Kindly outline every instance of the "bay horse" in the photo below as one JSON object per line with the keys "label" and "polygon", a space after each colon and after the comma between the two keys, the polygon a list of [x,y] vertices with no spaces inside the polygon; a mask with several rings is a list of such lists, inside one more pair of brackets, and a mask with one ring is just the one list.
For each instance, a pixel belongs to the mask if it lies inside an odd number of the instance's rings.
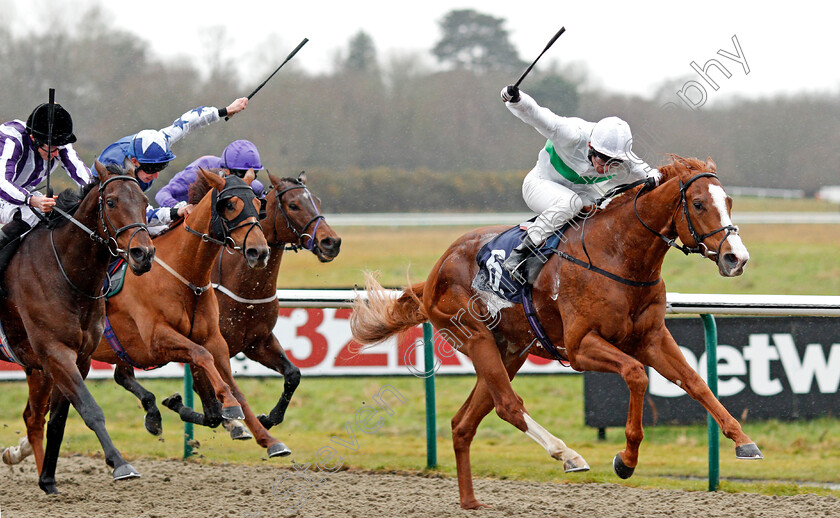
{"label": "bay horse", "polygon": [[[328,224],[321,213],[321,201],[308,190],[304,172],[296,178],[281,178],[268,173],[272,189],[266,196],[266,219],[262,220],[263,232],[272,251],[266,269],[251,269],[241,254],[219,253],[213,267],[212,281],[219,303],[220,327],[231,357],[241,352],[247,357],[281,374],[284,379],[284,387],[277,403],[269,413],[257,416],[265,430],[281,423],[293,394],[300,382],[300,370],[288,358],[273,332],[280,312],[276,297],[277,281],[284,250],[309,250],[322,262],[331,262],[340,252],[341,239]],[[155,396],[138,383],[131,367],[118,365],[115,375],[119,383],[133,392],[140,400],[146,412],[146,429],[157,436],[162,432],[160,412],[155,404]],[[178,413],[184,421],[215,428],[221,419],[196,412],[184,405],[179,393],[163,400],[164,405]],[[242,429],[230,429],[232,437],[237,439],[250,438]],[[196,388],[203,382],[197,379]]]}
{"label": "bay horse", "polygon": [[[615,456],[613,466],[618,477],[629,478],[637,465],[639,448],[643,438],[642,421],[643,399],[648,382],[645,366],[650,366],[702,404],[718,423],[725,436],[735,442],[737,458],[762,459],[761,452],[687,362],[665,325],[666,291],[660,276],[664,255],[679,237],[684,252],[695,251],[715,262],[722,277],[740,276],[750,256],[730,218],[731,202],[717,178],[715,162],[671,156],[671,163],[660,168],[662,184],[652,190],[640,185],[615,198],[589,218],[578,220],[566,231],[556,254],[550,256],[532,286],[533,309],[552,343],[576,370],[620,373],[630,390],[625,449]],[[355,340],[369,345],[430,320],[450,345],[472,359],[477,376],[476,386],[451,421],[461,507],[467,509],[486,507],[474,495],[470,463],[470,446],[479,422],[492,410],[546,449],[553,458],[563,461],[566,473],[590,469],[582,457],[538,424],[526,411],[522,399],[512,390],[511,381],[530,353],[547,358],[555,358],[532,331],[522,305],[504,304],[494,309],[490,295],[471,286],[478,270],[476,255],[483,245],[508,227],[488,227],[469,232],[454,242],[437,262],[427,280],[407,287],[399,298],[393,298],[368,274],[369,303],[357,299],[350,322]]]}
{"label": "bay horse", "polygon": [[[56,466],[70,404],[77,410],[87,426],[93,430],[103,448],[107,465],[113,468],[113,480],[138,477],[139,473],[123,458],[112,442],[106,429],[103,412],[86,387],[84,380],[90,368],[91,356],[102,335],[105,310],[103,286],[110,258],[119,255],[125,259],[136,276],[150,271],[155,250],[145,224],[145,211],[148,201],[135,178],[126,175],[118,165],[105,167],[98,162],[94,165],[99,177],[78,191],[68,190],[60,194],[53,211],[48,214],[46,224],[39,224],[25,237],[4,276],[9,295],[0,302],[0,314],[5,335],[1,338],[12,358],[24,367],[29,385],[29,394],[24,416],[28,441],[36,456],[40,488],[48,494],[57,493],[55,476]],[[47,444],[44,451],[43,434],[45,417],[48,411]]]}

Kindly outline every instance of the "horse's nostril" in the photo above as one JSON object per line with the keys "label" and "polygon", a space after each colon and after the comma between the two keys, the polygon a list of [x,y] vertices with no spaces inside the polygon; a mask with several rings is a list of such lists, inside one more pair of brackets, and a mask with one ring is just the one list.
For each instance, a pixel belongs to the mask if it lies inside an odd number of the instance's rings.
{"label": "horse's nostril", "polygon": [[735,254],[731,253],[727,253],[723,255],[723,259],[725,263],[726,264],[730,266],[735,266],[739,263],[739,259],[738,258]]}
{"label": "horse's nostril", "polygon": [[136,262],[141,262],[146,258],[147,254],[146,250],[141,247],[134,247],[129,250],[129,254],[132,260]]}
{"label": "horse's nostril", "polygon": [[335,238],[329,237],[321,240],[320,244],[322,250],[329,251],[335,251],[337,252],[340,248],[341,242],[341,238]]}

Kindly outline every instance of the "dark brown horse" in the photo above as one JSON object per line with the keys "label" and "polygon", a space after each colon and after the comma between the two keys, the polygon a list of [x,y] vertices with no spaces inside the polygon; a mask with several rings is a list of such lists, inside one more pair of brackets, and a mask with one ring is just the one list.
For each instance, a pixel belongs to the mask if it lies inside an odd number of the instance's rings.
{"label": "dark brown horse", "polygon": [[[84,380],[90,368],[91,355],[102,337],[105,306],[102,289],[109,260],[116,255],[123,255],[135,275],[150,271],[155,250],[145,226],[145,211],[148,201],[135,178],[124,175],[121,167],[95,164],[99,178],[76,193],[69,191],[62,193],[46,225],[40,224],[27,235],[5,273],[8,296],[0,303],[5,342],[16,359],[25,369],[30,390],[24,417],[27,428],[27,439],[34,449],[39,473],[39,486],[47,493],[56,493],[55,469],[70,403],[77,410],[87,426],[95,432],[104,451],[107,465],[112,467],[114,480],[140,476],[138,472],[125,460],[114,446],[106,430],[103,413],[85,386]],[[49,410],[46,452],[43,446],[44,421]],[[58,388],[49,400],[52,386]],[[71,221],[59,212],[73,216]]]}
{"label": "dark brown horse", "polygon": [[[274,333],[279,307],[276,297],[276,286],[283,253],[287,246],[294,250],[305,249],[316,255],[321,262],[329,262],[337,256],[340,249],[341,239],[326,222],[321,212],[321,201],[306,188],[304,173],[297,178],[279,178],[268,173],[272,188],[266,197],[266,219],[262,220],[262,227],[272,251],[266,269],[251,269],[241,254],[219,253],[213,268],[213,282],[219,302],[220,327],[232,357],[241,352],[247,357],[283,375],[284,388],[278,402],[268,415],[257,416],[260,422],[266,430],[282,422],[290,400],[300,381],[300,371],[288,358]],[[161,416],[155,404],[155,396],[137,383],[132,367],[118,366],[115,378],[140,399],[146,412],[146,429],[156,435],[161,433]],[[176,394],[163,401],[165,405],[179,414],[185,421],[207,426],[218,426],[220,419],[198,413],[183,405],[180,395]],[[239,428],[230,430],[236,439],[250,438]],[[200,381],[196,382],[196,389],[201,392]]]}
{"label": "dark brown horse", "polygon": [[[533,285],[533,306],[550,340],[575,369],[620,373],[630,390],[625,449],[614,458],[614,469],[621,478],[629,478],[637,465],[639,446],[643,438],[642,421],[643,399],[648,381],[645,366],[650,366],[702,404],[719,424],[724,434],[735,442],[737,458],[761,458],[761,452],[686,361],[664,324],[666,293],[664,282],[658,282],[664,255],[677,237],[687,246],[715,262],[722,276],[739,276],[750,257],[730,219],[731,202],[715,176],[715,163],[672,156],[672,163],[661,168],[662,184],[651,191],[638,187],[611,201],[607,207],[568,229],[559,250],[568,256],[551,255]],[[476,499],[472,484],[469,450],[479,422],[492,410],[545,448],[552,457],[563,461],[566,472],[590,469],[583,458],[531,418],[510,382],[530,353],[552,359],[550,352],[537,342],[521,305],[504,304],[496,314],[489,294],[471,288],[478,269],[476,254],[485,243],[507,228],[491,227],[470,232],[453,243],[436,264],[426,281],[409,286],[398,299],[391,298],[373,279],[369,279],[369,303],[357,301],[351,323],[355,340],[365,344],[375,343],[427,320],[432,322],[450,344],[471,358],[478,376],[475,388],[451,421],[462,508],[486,507]]]}

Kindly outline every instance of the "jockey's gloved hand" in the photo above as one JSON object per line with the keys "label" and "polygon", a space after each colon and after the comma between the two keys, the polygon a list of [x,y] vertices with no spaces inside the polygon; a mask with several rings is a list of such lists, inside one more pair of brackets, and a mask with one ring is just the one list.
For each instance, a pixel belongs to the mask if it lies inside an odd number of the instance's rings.
{"label": "jockey's gloved hand", "polygon": [[661,173],[655,169],[649,173],[645,181],[646,188],[652,190],[660,184],[661,178]]}
{"label": "jockey's gloved hand", "polygon": [[501,93],[501,97],[504,102],[516,103],[520,101],[520,92],[518,87],[513,85],[509,85],[502,89]]}

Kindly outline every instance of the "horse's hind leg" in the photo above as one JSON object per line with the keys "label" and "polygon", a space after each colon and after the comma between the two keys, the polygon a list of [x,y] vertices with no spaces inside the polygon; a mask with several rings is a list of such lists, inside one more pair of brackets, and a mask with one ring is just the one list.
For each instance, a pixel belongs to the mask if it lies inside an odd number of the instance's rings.
{"label": "horse's hind leg", "polygon": [[472,440],[481,421],[494,407],[493,399],[485,382],[480,377],[466,401],[451,420],[453,447],[455,453],[457,474],[459,483],[459,490],[460,504],[463,509],[476,509],[490,507],[479,502],[475,496],[471,473],[470,450]]}
{"label": "horse's hind leg", "polygon": [[259,345],[251,348],[246,348],[243,352],[249,358],[281,374],[284,379],[284,389],[277,403],[268,415],[263,414],[258,416],[260,423],[267,429],[283,422],[285,414],[291,399],[300,382],[300,370],[288,358],[276,337],[272,334]]}
{"label": "horse's hind leg", "polygon": [[522,400],[514,391],[511,384],[511,379],[524,362],[525,357],[511,356],[504,365],[495,341],[471,341],[469,351],[479,379],[476,386],[465,404],[453,419],[453,445],[455,449],[462,508],[477,508],[485,506],[477,501],[473,493],[469,455],[469,447],[478,424],[489,411],[494,408],[499,416],[519,429],[544,448],[553,458],[564,461],[565,472],[589,470],[589,466],[579,454],[566,446],[562,440],[553,436],[542,427],[527,413]]}
{"label": "horse's hind leg", "polygon": [[29,389],[27,404],[23,414],[27,435],[21,438],[18,445],[6,448],[2,454],[2,459],[5,464],[15,465],[21,462],[27,457],[34,453],[38,474],[43,469],[44,453],[43,441],[46,416],[49,410],[49,398],[52,386],[51,380],[40,370],[31,370],[27,375],[27,381]]}
{"label": "horse's hind leg", "polygon": [[162,418],[159,410],[156,405],[156,399],[153,393],[147,390],[137,381],[132,367],[118,364],[115,369],[114,378],[117,383],[133,394],[139,399],[146,414],[144,424],[147,431],[156,436],[161,435],[162,431]]}
{"label": "horse's hind leg", "polygon": [[725,408],[714,395],[698,373],[689,366],[670,333],[665,329],[658,338],[659,346],[647,349],[657,354],[645,354],[642,359],[668,380],[683,388],[691,397],[701,403],[718,424],[724,435],[736,444],[736,457],[740,459],[760,459],[764,457],[754,442],[744,433],[740,424]]}

